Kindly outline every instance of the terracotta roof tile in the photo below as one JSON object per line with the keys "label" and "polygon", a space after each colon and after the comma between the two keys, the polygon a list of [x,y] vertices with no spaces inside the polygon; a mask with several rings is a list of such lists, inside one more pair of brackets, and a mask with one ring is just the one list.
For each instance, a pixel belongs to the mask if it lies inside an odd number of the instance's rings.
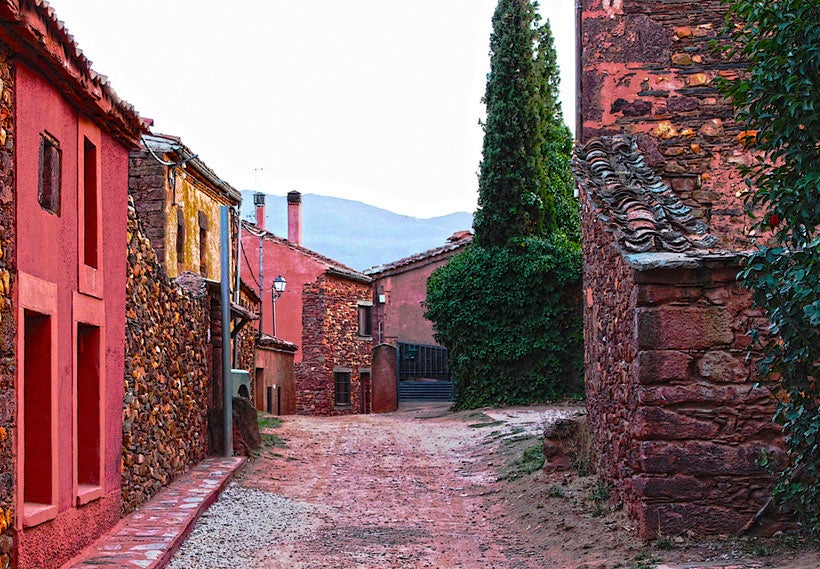
{"label": "terracotta roof tile", "polygon": [[0,40],[6,43],[59,87],[65,97],[73,102],[122,141],[136,147],[141,133],[148,129],[132,106],[117,95],[106,77],[92,70],[92,63],[83,53],[63,22],[58,19],[53,8],[44,0],[0,0]]}
{"label": "terracotta roof tile", "polygon": [[652,169],[647,166],[634,138],[627,134],[594,139],[576,149],[573,168],[578,185],[605,220],[615,229],[619,244],[628,252],[642,252],[659,251],[682,252],[695,248],[706,249],[716,244],[717,239],[708,232],[707,226],[691,216],[691,208],[683,203]]}
{"label": "terracotta roof tile", "polygon": [[453,237],[461,237],[454,240],[451,237],[446,245],[409,256],[390,263],[383,264],[366,269],[364,273],[375,277],[383,273],[407,266],[456,251],[472,243],[473,238],[470,232],[466,231],[456,233]]}

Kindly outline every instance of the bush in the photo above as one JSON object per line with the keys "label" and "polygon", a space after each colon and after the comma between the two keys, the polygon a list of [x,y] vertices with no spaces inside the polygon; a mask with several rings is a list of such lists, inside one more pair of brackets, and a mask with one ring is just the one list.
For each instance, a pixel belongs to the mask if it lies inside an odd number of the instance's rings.
{"label": "bush", "polygon": [[580,279],[581,253],[578,245],[557,232],[552,236],[513,239],[507,247],[484,247],[473,245],[434,272],[428,282],[426,317],[434,322],[436,340],[449,348],[449,363],[455,374],[455,408],[472,408],[490,405],[527,404],[547,401],[572,391],[582,391],[583,349],[582,313],[580,302]]}

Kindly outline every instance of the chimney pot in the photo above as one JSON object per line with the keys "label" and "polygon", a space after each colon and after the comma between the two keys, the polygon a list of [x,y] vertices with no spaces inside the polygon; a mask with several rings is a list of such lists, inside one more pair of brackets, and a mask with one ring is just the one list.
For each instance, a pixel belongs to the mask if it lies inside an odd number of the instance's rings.
{"label": "chimney pot", "polygon": [[288,241],[300,246],[302,239],[301,220],[301,193],[294,190],[287,193],[288,213]]}
{"label": "chimney pot", "polygon": [[265,214],[265,208],[266,194],[260,192],[254,193],[254,204],[256,207],[256,224],[259,229],[264,230],[266,229]]}

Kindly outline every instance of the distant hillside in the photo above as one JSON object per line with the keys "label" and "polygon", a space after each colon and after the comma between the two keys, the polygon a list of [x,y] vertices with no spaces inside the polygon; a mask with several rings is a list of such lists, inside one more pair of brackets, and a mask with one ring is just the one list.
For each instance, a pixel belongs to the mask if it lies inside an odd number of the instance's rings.
{"label": "distant hillside", "polygon": [[[304,193],[302,197],[302,245],[358,270],[393,261],[443,245],[452,234],[472,227],[472,214],[463,212],[427,219],[422,219],[401,215],[356,201]],[[266,195],[266,229],[279,236],[287,237],[287,205],[285,196]],[[255,209],[253,203],[253,191],[242,191],[242,218],[255,222]]]}

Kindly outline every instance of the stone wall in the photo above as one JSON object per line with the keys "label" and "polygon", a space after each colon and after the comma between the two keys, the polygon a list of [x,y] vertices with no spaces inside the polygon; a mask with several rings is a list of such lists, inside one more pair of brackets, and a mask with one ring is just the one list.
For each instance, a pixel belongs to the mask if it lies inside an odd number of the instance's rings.
{"label": "stone wall", "polygon": [[[256,401],[255,386],[255,372],[256,368],[255,357],[257,330],[256,326],[258,321],[252,321],[245,324],[243,328],[238,332],[235,340],[237,353],[236,368],[248,371],[250,376],[251,394],[251,401]],[[240,292],[240,305],[251,313],[256,314],[260,312],[258,298],[254,293],[253,298],[243,286]]]}
{"label": "stone wall", "polygon": [[735,166],[748,160],[739,143],[743,128],[733,120],[732,105],[716,92],[715,79],[736,76],[739,66],[713,54],[709,44],[719,36],[727,9],[720,0],[683,0],[675,2],[664,0],[624,0],[622,9],[605,11],[601,0],[583,0],[582,42],[582,142],[603,135],[625,132],[635,134],[648,163],[664,176],[668,184],[686,204],[693,207],[693,215],[709,225],[711,233],[721,239],[724,248],[748,247],[749,218],[745,214],[741,194],[747,190]]}
{"label": "stone wall", "polygon": [[760,316],[750,308],[750,295],[735,284],[739,257],[729,254],[642,253],[627,255],[612,245],[612,236],[587,201],[583,199],[586,364],[587,400],[590,426],[599,458],[599,473],[612,482],[644,539],[693,531],[700,535],[737,534],[745,530],[770,494],[770,478],[755,462],[764,449],[778,457],[782,443],[777,426],[772,421],[776,403],[766,389],[756,387],[753,366],[743,360],[749,341],[746,330]]}
{"label": "stone wall", "polygon": [[397,359],[397,349],[389,344],[382,344],[373,348],[372,357],[372,397],[371,412],[377,413],[394,412],[398,407],[398,382]]}
{"label": "stone wall", "polygon": [[135,207],[144,231],[154,248],[159,262],[164,265],[165,261],[166,235],[166,210],[167,196],[165,167],[152,157],[146,149],[131,151],[129,159],[129,193],[134,200]]}
{"label": "stone wall", "polygon": [[206,292],[203,287],[194,291],[184,290],[167,277],[137,216],[133,201],[129,204],[129,223],[126,350],[125,358],[125,394],[123,416],[123,467],[122,490],[123,513],[131,512],[155,494],[158,490],[206,456],[208,449],[207,419],[211,394],[209,349],[207,331],[210,324]]}
{"label": "stone wall", "polygon": [[5,45],[0,44],[0,569],[4,569],[11,564],[14,543],[11,533],[14,515],[15,453],[14,435],[16,410],[15,401],[15,348],[16,320],[13,302],[13,289],[16,272],[14,253],[16,240],[15,233],[14,126],[14,82],[13,63]]}
{"label": "stone wall", "polygon": [[[332,415],[359,413],[362,405],[359,373],[362,368],[370,369],[372,360],[370,338],[358,337],[358,301],[372,301],[371,284],[324,274],[314,282],[306,283],[303,288],[303,327],[302,362],[297,364],[296,375],[297,414]],[[338,408],[335,403],[335,383],[334,370],[341,368],[351,371],[351,406]]]}

